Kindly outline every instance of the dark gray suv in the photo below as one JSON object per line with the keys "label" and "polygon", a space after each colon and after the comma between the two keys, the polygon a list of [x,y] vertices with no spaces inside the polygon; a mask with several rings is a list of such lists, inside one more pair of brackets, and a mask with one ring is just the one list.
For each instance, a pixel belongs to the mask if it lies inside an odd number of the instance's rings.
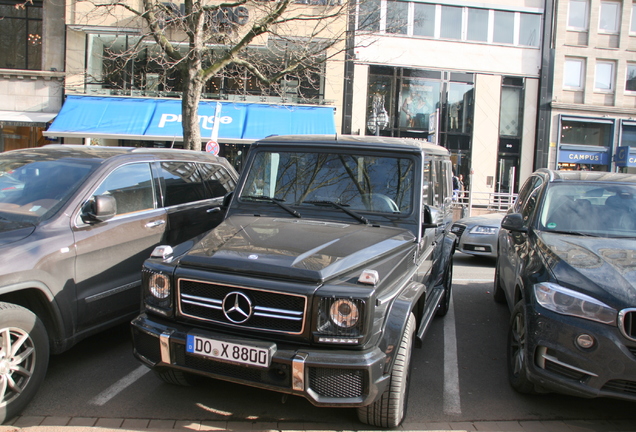
{"label": "dark gray suv", "polygon": [[455,236],[449,231],[452,217],[451,160],[445,148],[409,138],[330,136],[271,137],[253,144],[227,213],[226,219],[197,243],[158,247],[143,266],[143,313],[132,322],[135,355],[167,383],[186,384],[201,375],[305,397],[315,405],[329,407],[355,407],[362,423],[393,428],[404,420],[412,346],[419,345],[434,316],[447,314],[451,294],[452,258]]}
{"label": "dark gray suv", "polygon": [[0,153],[0,423],[18,414],[35,394],[46,373],[49,354],[65,351],[81,339],[113,325],[129,320],[138,313],[142,264],[157,244],[176,245],[214,228],[225,217],[224,196],[234,189],[238,175],[226,160],[200,152],[138,148],[54,145]]}

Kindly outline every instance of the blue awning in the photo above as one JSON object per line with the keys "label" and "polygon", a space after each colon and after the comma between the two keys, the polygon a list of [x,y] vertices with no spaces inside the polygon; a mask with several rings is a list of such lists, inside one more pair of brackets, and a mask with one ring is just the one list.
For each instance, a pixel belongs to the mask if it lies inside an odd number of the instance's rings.
{"label": "blue awning", "polygon": [[[44,134],[50,137],[95,137],[119,139],[168,140],[182,141],[183,137],[181,122],[181,99],[152,99],[117,97],[68,96],[61,110],[50,127]],[[305,134],[335,134],[335,107],[320,106],[276,105],[219,101],[202,101],[199,105],[199,119],[202,141],[210,140],[217,104],[220,104],[218,139],[230,141],[252,141],[272,135]]]}

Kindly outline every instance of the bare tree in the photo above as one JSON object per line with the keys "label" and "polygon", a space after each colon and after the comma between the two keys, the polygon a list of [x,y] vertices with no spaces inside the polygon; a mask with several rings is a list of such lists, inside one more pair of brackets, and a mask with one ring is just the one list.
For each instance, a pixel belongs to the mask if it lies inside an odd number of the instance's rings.
{"label": "bare tree", "polygon": [[284,95],[290,84],[302,81],[301,93],[319,85],[329,60],[342,57],[347,29],[348,2],[338,0],[235,0],[226,2],[217,0],[183,0],[184,4],[175,4],[159,0],[112,0],[101,3],[97,0],[78,0],[75,15],[78,24],[102,25],[142,28],[142,34],[135,44],[124,49],[116,49],[105,46],[102,55],[110,58],[111,74],[123,73],[128,65],[143,53],[146,62],[160,68],[157,78],[164,89],[171,89],[178,80],[182,97],[182,119],[184,147],[197,150],[202,147],[197,111],[202,94],[207,87],[224,79],[250,86],[252,94]]}

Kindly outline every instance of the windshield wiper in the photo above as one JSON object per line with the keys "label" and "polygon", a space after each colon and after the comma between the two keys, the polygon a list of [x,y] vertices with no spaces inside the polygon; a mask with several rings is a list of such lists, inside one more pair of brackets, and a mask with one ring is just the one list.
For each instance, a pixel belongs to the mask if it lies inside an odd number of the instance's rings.
{"label": "windshield wiper", "polygon": [[343,211],[357,220],[365,224],[369,224],[369,220],[365,217],[355,212],[348,209],[344,206],[338,203],[332,201],[324,200],[316,200],[312,201],[303,201],[303,203],[311,204],[319,206],[321,205],[330,206],[337,208]]}
{"label": "windshield wiper", "polygon": [[248,195],[239,197],[242,199],[251,199],[260,201],[264,201],[277,204],[278,206],[282,208],[288,212],[292,215],[298,218],[302,218],[301,217],[300,213],[284,203],[282,199],[273,198],[263,195]]}

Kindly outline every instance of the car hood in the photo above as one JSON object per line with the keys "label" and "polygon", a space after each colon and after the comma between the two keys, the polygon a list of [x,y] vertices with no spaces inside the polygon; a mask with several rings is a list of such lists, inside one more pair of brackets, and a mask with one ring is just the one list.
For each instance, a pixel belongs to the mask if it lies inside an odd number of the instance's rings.
{"label": "car hood", "polygon": [[605,297],[604,292],[616,298],[622,303],[634,305],[636,301],[636,242],[632,239],[590,237],[543,232],[539,234],[539,249],[544,251],[549,265],[558,281],[569,285],[588,289],[592,293]]}
{"label": "car hood", "polygon": [[0,219],[0,246],[10,244],[26,238],[34,232],[35,228],[33,224],[22,222],[16,222]]}
{"label": "car hood", "polygon": [[393,254],[397,264],[402,249],[405,253],[412,248],[415,239],[410,231],[398,228],[329,222],[317,220],[245,216],[235,215],[227,219],[205,237],[185,255],[180,258],[180,266],[200,268],[208,270],[229,271],[262,276],[270,276],[317,282],[322,282],[334,276],[362,266],[372,264],[374,260]]}

